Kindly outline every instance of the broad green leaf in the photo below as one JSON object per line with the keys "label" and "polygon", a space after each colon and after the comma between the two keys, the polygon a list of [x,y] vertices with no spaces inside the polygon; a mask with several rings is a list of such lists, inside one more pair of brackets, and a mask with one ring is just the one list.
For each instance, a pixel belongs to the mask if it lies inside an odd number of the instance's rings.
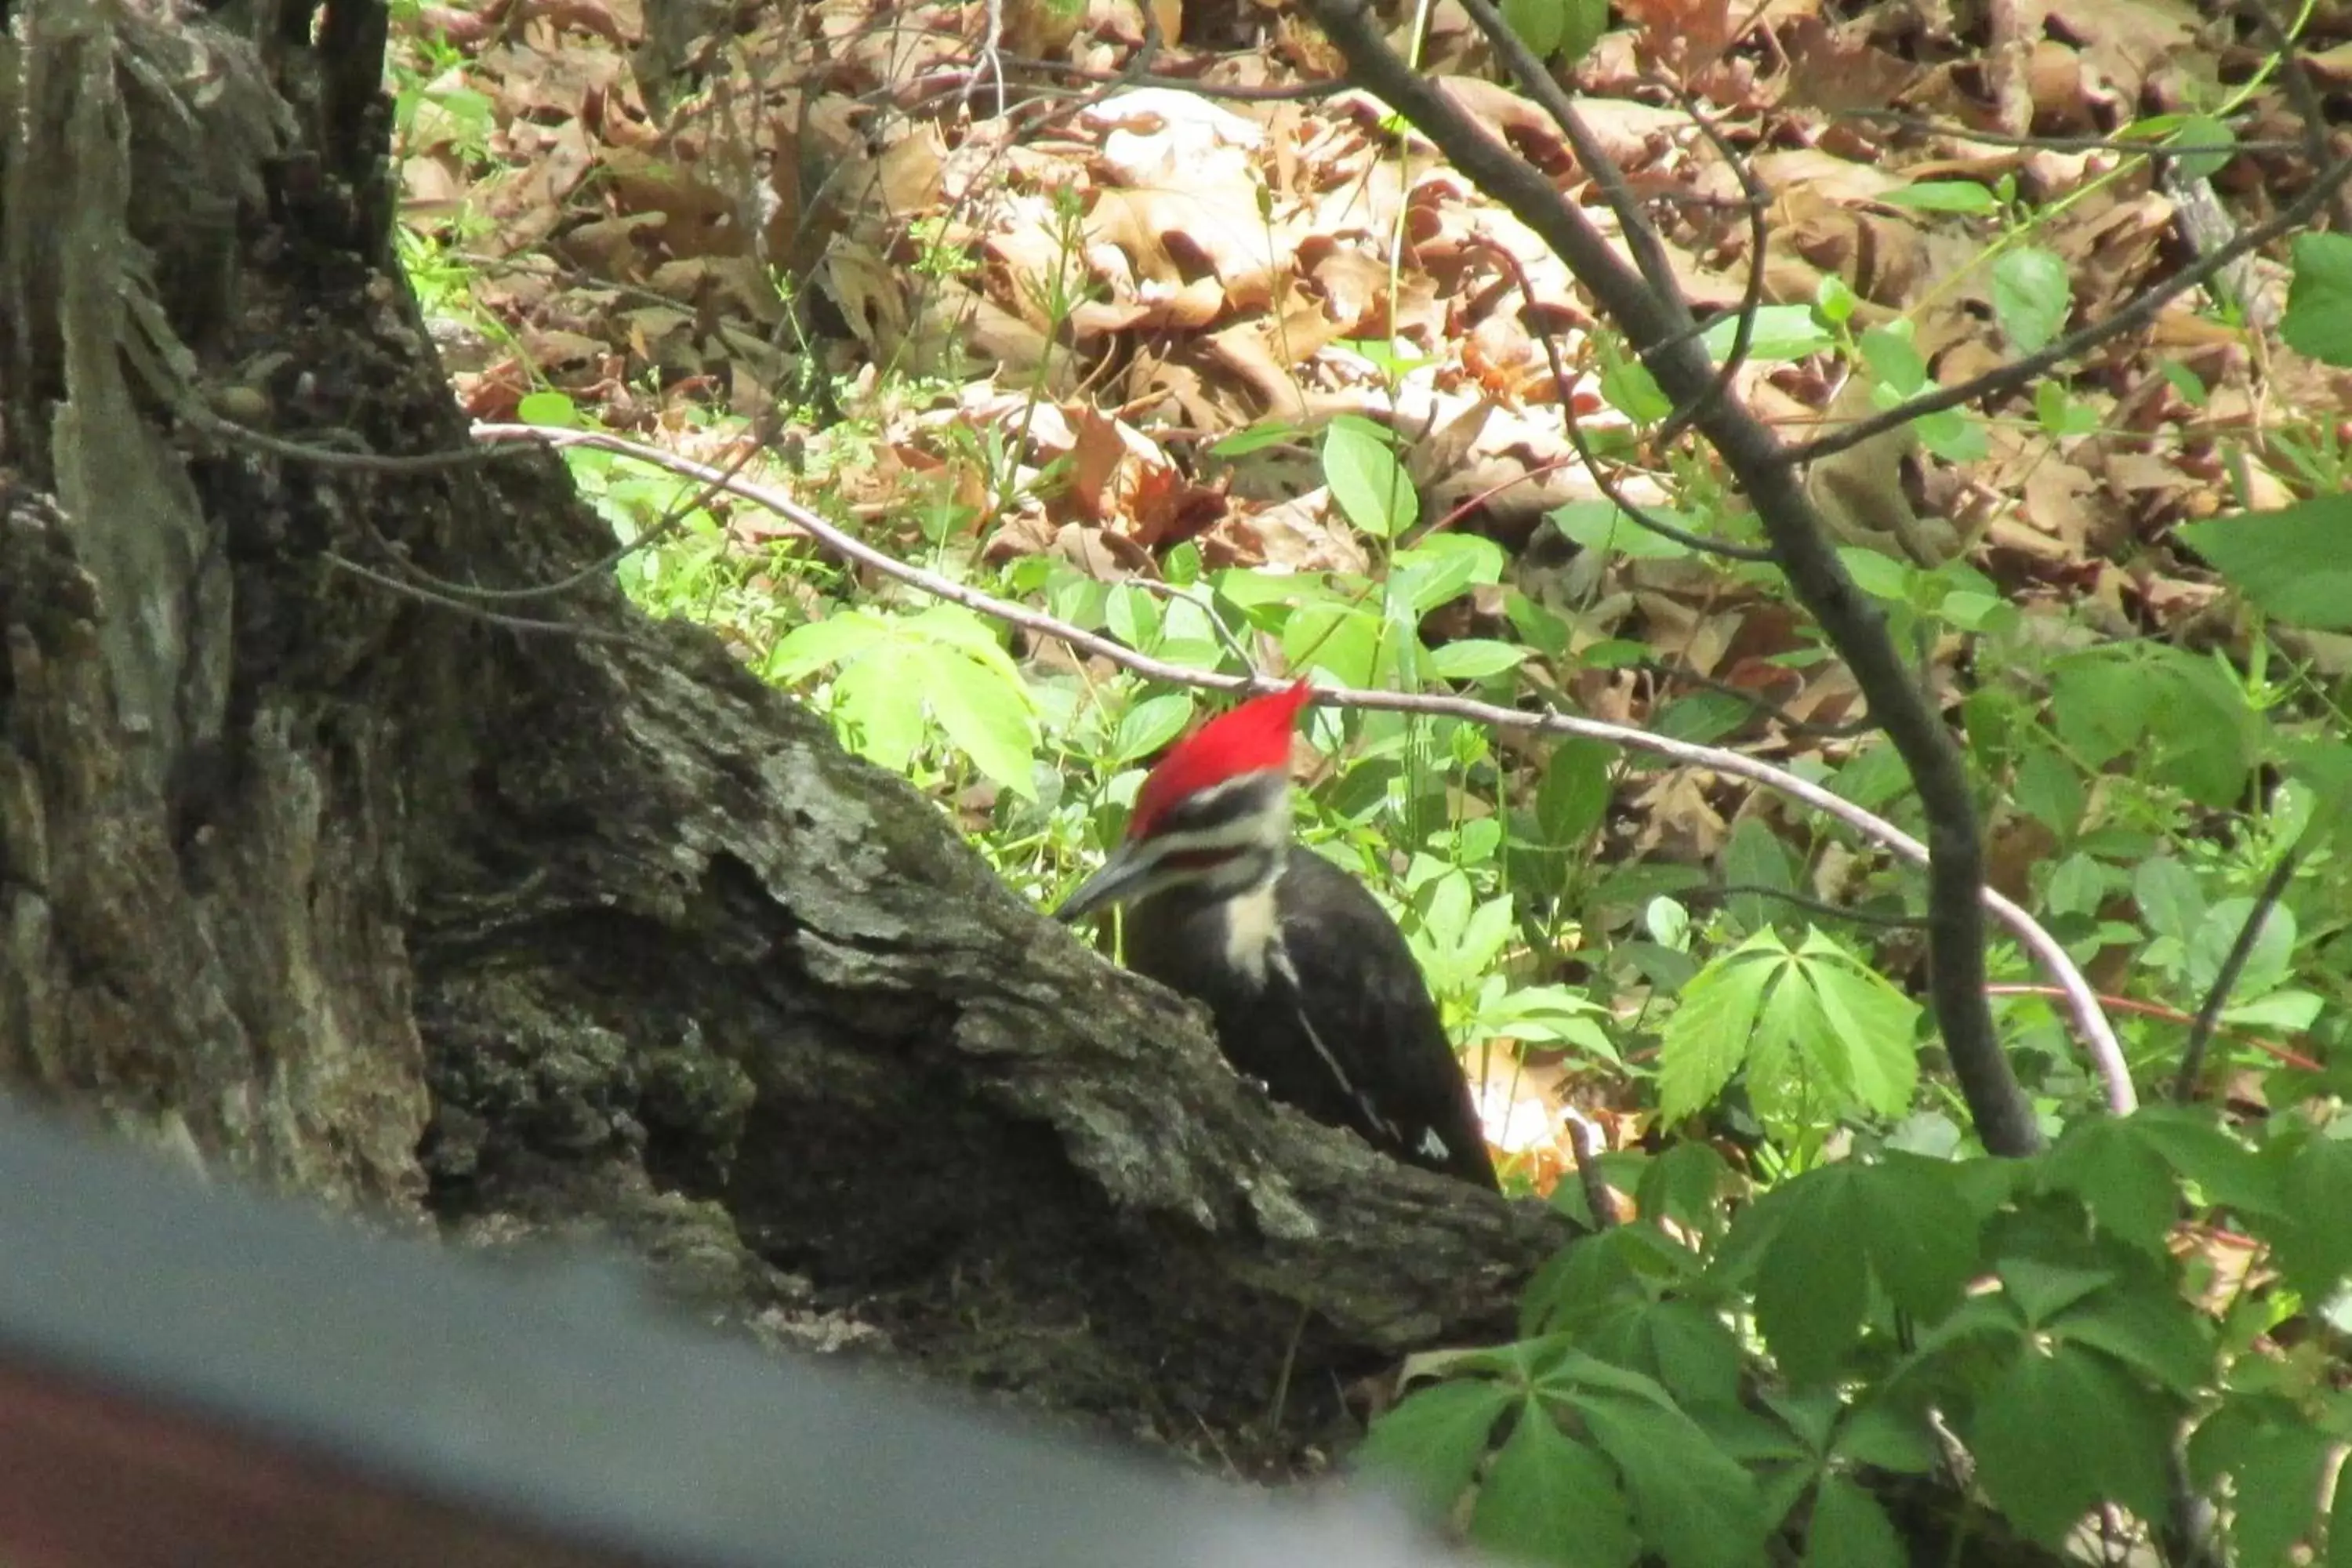
{"label": "broad green leaf", "polygon": [[[2202,997],[2217,982],[2224,961],[2254,912],[2255,900],[2242,896],[2219,900],[2208,911],[2189,945],[2187,979],[2190,990]],[[2283,903],[2274,903],[2266,910],[2252,948],[2236,979],[2231,994],[2244,998],[2258,997],[2280,984],[2287,975],[2298,935],[2294,912]]]}
{"label": "broad green leaf", "polygon": [[1962,1193],[1960,1168],[1949,1163],[1895,1152],[1885,1155],[1877,1164],[1860,1168],[1849,1189],[1854,1237],[1866,1250],[1872,1270],[1895,1305],[1927,1320],[1955,1309],[1978,1267],[1981,1223]]}
{"label": "broad green leaf", "polygon": [[1433,675],[1445,679],[1466,680],[1486,679],[1515,668],[1526,660],[1528,651],[1516,645],[1490,639],[1466,639],[1447,643],[1429,650],[1427,668]]}
{"label": "broad green leaf", "polygon": [[1636,1322],[1646,1351],[1644,1369],[1665,1386],[1683,1407],[1730,1404],[1738,1399],[1744,1365],[1740,1344],[1717,1312],[1687,1300],[1664,1300],[1642,1310]]}
{"label": "broad green leaf", "polygon": [[2080,773],[2054,749],[2038,743],[2026,752],[2017,767],[2014,793],[2019,806],[2052,830],[2063,841],[2070,841],[2081,823],[2085,806],[2085,790]]}
{"label": "broad green leaf", "polygon": [[1802,1559],[1807,1568],[1904,1568],[1912,1559],[1882,1507],[1868,1492],[1841,1475],[1824,1477],[1815,1497]]}
{"label": "broad green leaf", "polygon": [[1415,1391],[1374,1421],[1354,1458],[1360,1468],[1390,1480],[1427,1514],[1444,1515],[1468,1485],[1486,1452],[1496,1421],[1521,1397],[1501,1384],[1484,1378],[1444,1383]]}
{"label": "broad green leaf", "polygon": [[[2220,1406],[2192,1435],[2188,1447],[2190,1473],[2201,1486],[2226,1473],[2233,1479],[2229,1533],[2236,1550],[2231,1560],[2249,1568],[2268,1568],[2290,1561],[2290,1552],[2315,1526],[2321,1483],[2336,1439],[2320,1425],[2275,1401],[2236,1398]],[[2329,1560],[2339,1562],[2349,1537],[2333,1535]],[[2344,1519],[2343,1495],[2351,1477],[2338,1479],[2335,1519]]]}
{"label": "broad green leaf", "polygon": [[1601,825],[1611,797],[1612,774],[1620,755],[1618,748],[1595,741],[1570,737],[1555,745],[1538,789],[1536,818],[1548,844],[1560,848],[1582,844]]}
{"label": "broad green leaf", "polygon": [[2188,116],[2169,140],[2172,145],[2187,150],[2175,153],[2179,176],[2188,181],[2208,180],[2230,162],[2234,153],[2236,139],[2231,125],[2212,116]]}
{"label": "broad green leaf", "polygon": [[2013,248],[1998,257],[1991,267],[1991,299],[1996,318],[2013,347],[2030,354],[2050,344],[2062,331],[2072,310],[2072,279],[2064,260],[2047,249],[2031,246]]}
{"label": "broad green leaf", "polygon": [[767,679],[783,684],[796,683],[814,671],[859,657],[894,634],[887,623],[877,616],[864,611],[848,611],[797,626],[776,643],[765,664]]}
{"label": "broad green leaf", "polygon": [[1873,1397],[1869,1402],[1854,1407],[1838,1430],[1832,1450],[1839,1458],[1903,1474],[1928,1475],[1945,1463],[1945,1455],[1927,1419],[1915,1410]]}
{"label": "broad green leaf", "polygon": [[2047,1354],[2030,1344],[1982,1400],[1966,1435],[1978,1461],[1979,1480],[2003,1512],[2025,1532],[2054,1549],[2085,1511],[2105,1500],[2121,1503],[2143,1519],[2163,1519],[2167,1501],[2166,1457],[2171,1426],[2161,1402],[2139,1389],[2102,1358],[2063,1345]]}
{"label": "broad green leaf", "polygon": [[1171,692],[1151,696],[1130,705],[1120,716],[1107,761],[1116,764],[1139,761],[1171,742],[1184,729],[1192,718],[1192,703],[1188,694]]}
{"label": "broad green leaf", "polygon": [[1858,347],[1884,395],[1891,392],[1896,403],[1916,393],[1928,380],[1927,363],[1916,345],[1908,321],[1868,328],[1858,338]]}
{"label": "broad green leaf", "polygon": [[1589,54],[1606,31],[1610,18],[1607,0],[1563,0],[1566,22],[1558,53],[1562,64],[1573,65]]}
{"label": "broad green leaf", "polygon": [[1890,1120],[1908,1110],[1918,1074],[1914,1034],[1920,1011],[1918,1005],[1874,973],[1859,972],[1842,963],[1822,963],[1812,965],[1810,973],[1828,1034],[1818,1044],[1819,1054],[1862,1108]]}
{"label": "broad green leaf", "polygon": [[2042,1326],[2053,1339],[2097,1350],[2187,1400],[2212,1383],[2215,1373],[2210,1325],[2171,1290],[2168,1279],[2126,1279],[2115,1288],[2104,1289],[2069,1309],[2048,1319]]}
{"label": "broad green leaf", "polygon": [[2352,1226],[2344,1217],[2352,1214],[2352,1142],[2314,1135],[2295,1144],[2280,1146],[2273,1158],[2284,1161],[2281,1180],[2284,1220],[2263,1228],[2274,1237],[2278,1258],[2291,1284],[2309,1301],[2324,1300],[2336,1292],[2352,1268]]}
{"label": "broad green leaf", "polygon": [[[1738,820],[1722,851],[1723,875],[1727,884],[1769,888],[1783,891],[1796,890],[1788,849],[1760,818],[1748,815]],[[1739,895],[1727,901],[1728,911],[1747,929],[1755,930],[1770,924],[1776,910],[1774,901],[1759,895]]]}
{"label": "broad green leaf", "polygon": [[1767,987],[1779,969],[1772,950],[1786,951],[1767,932],[1707,965],[1685,988],[1677,1008],[1667,1021],[1659,1052],[1660,1119],[1669,1124],[1703,1108],[1719,1093],[1746,1058]]}
{"label": "broad green leaf", "polygon": [[[1815,322],[1811,307],[1796,305],[1766,305],[1755,312],[1748,353],[1750,365],[1798,360],[1833,347],[1836,341]],[[1727,356],[1738,326],[1737,314],[1727,315],[1711,325],[1702,338],[1711,358],[1720,364]]]}
{"label": "broad green leaf", "polygon": [[858,753],[891,772],[908,772],[921,743],[925,722],[923,696],[931,647],[917,639],[880,639],[865,655],[841,666],[834,682],[835,722],[845,729]]}
{"label": "broad green leaf", "polygon": [[1322,448],[1323,471],[1334,500],[1348,521],[1360,531],[1377,539],[1392,539],[1408,528],[1418,515],[1418,500],[1412,482],[1397,458],[1386,433],[1366,420],[1346,415],[1334,419],[1327,430]]}
{"label": "broad green leaf", "polygon": [[1644,1540],[1659,1551],[1672,1568],[1761,1568],[1765,1526],[1756,1485],[1747,1471],[1718,1450],[1696,1425],[1675,1409],[1606,1394],[1586,1394],[1570,1399],[1601,1450],[1615,1463]]}
{"label": "broad green leaf", "polygon": [[[2201,555],[2223,578],[2268,613],[2288,622],[2316,630],[2352,630],[2352,496],[2331,494],[2271,511],[2185,525],[2174,531],[2177,538]],[[2349,247],[2352,237],[2328,236]]]}
{"label": "broad green leaf", "polygon": [[1155,653],[1161,637],[1163,619],[1161,601],[1147,591],[1130,584],[1113,584],[1105,604],[1105,623],[1113,636],[1131,648],[1148,654]]}
{"label": "broad green leaf", "polygon": [[2039,1328],[2051,1318],[2114,1282],[2115,1270],[2053,1260],[2023,1252],[2011,1252],[1998,1258],[1996,1268],[2004,1289],[2030,1326]]}
{"label": "broad green leaf", "polygon": [[1341,684],[1377,687],[1382,664],[1384,621],[1379,615],[1353,606],[1324,603],[1300,605],[1282,625],[1281,638],[1286,660],[1294,669],[1310,668],[1326,671]]}
{"label": "broad green leaf", "polygon": [[1392,558],[1389,581],[1391,593],[1401,595],[1417,614],[1425,614],[1476,585],[1492,585],[1499,583],[1505,560],[1501,549],[1491,541],[1472,535],[1440,533],[1425,539]]}
{"label": "broad green leaf", "polygon": [[2173,1171],[2133,1119],[2089,1118],[2075,1123],[2051,1152],[2043,1166],[2042,1178],[2047,1189],[2074,1193],[2104,1229],[2131,1245],[2151,1253],[2161,1253],[2178,1213],[2180,1196]]}
{"label": "broad green leaf", "polygon": [[931,714],[951,742],[967,754],[984,775],[1002,787],[1027,799],[1035,799],[1033,768],[1037,740],[1033,711],[1017,676],[1008,680],[1000,672],[974,661],[961,649],[933,646],[917,666],[926,677],[924,688]]}
{"label": "broad green leaf", "polygon": [[1825,1380],[1835,1374],[1860,1336],[1868,1298],[1867,1265],[1848,1200],[1857,1172],[1852,1165],[1822,1166],[1783,1185],[1774,1195],[1788,1209],[1763,1261],[1755,1296],[1758,1326],[1785,1373],[1797,1386]]}
{"label": "broad green leaf", "polygon": [[[1692,553],[1686,545],[1641,526],[1607,500],[1570,502],[1548,515],[1560,535],[1586,549],[1632,559],[1679,559]],[[1685,521],[1664,508],[1644,510],[1672,523],[1681,525]]]}
{"label": "broad green leaf", "polygon": [[1568,1437],[1539,1407],[1525,1410],[1483,1479],[1471,1521],[1471,1536],[1480,1545],[1526,1562],[1563,1564],[1568,1568],[1627,1568],[1640,1558],[1642,1545],[1614,1468],[1592,1447]]}
{"label": "broad green leaf", "polygon": [[1876,198],[1887,205],[1920,211],[1972,215],[1989,214],[1998,207],[1998,198],[1983,184],[1967,181],[1922,181],[1885,193]]}
{"label": "broad green leaf", "polygon": [[2258,1215],[2276,1215],[2282,1204],[2274,1169],[2264,1164],[2252,1151],[2217,1124],[2211,1111],[2198,1108],[2157,1105],[2144,1107],[2130,1119],[2139,1132],[2181,1177],[2196,1185],[2203,1201]]}
{"label": "broad green leaf", "polygon": [[2131,659],[2104,652],[2095,652],[2062,660],[2053,681],[2053,717],[2061,741],[2089,767],[2099,768],[2133,748],[2147,731],[2158,694],[2154,684]]}
{"label": "broad green leaf", "polygon": [[2194,873],[2175,858],[2161,855],[2141,862],[2133,878],[2134,899],[2151,933],[2170,937],[2186,947],[2202,922],[2205,906],[2202,892]]}
{"label": "broad green leaf", "polygon": [[2293,272],[2286,310],[2281,323],[2281,336],[2295,352],[2334,366],[2352,365],[2352,235],[2307,232],[2297,235],[2291,244]]}
{"label": "broad green leaf", "polygon": [[1568,15],[1563,0],[1502,0],[1501,9],[1506,26],[1539,59],[1549,58],[1560,49],[1568,32]]}

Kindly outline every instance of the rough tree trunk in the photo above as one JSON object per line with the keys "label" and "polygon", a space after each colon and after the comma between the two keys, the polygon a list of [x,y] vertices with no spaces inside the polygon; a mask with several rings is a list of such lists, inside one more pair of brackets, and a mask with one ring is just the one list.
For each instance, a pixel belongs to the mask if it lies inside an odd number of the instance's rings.
{"label": "rough tree trunk", "polygon": [[[256,17],[247,37],[171,15],[108,17],[89,0],[34,0],[8,58],[0,475],[0,1071],[12,1085],[220,1170],[484,1244],[546,1234],[618,1237],[702,1310],[786,1342],[885,1347],[933,1370],[1266,1470],[1297,1455],[1331,1413],[1332,1373],[1416,1344],[1505,1328],[1512,1287],[1560,1237],[1544,1216],[1396,1165],[1271,1105],[1224,1070],[1193,1017],[1165,994],[1118,973],[1015,899],[908,786],[857,762],[695,631],[647,625],[601,576],[562,596],[492,606],[562,628],[530,631],[434,602],[429,579],[506,589],[559,579],[609,548],[551,458],[384,464],[361,455],[463,452],[467,438],[388,247],[381,0],[307,10]],[[1258,1429],[1302,1309],[1309,1310],[1281,1429]]]}

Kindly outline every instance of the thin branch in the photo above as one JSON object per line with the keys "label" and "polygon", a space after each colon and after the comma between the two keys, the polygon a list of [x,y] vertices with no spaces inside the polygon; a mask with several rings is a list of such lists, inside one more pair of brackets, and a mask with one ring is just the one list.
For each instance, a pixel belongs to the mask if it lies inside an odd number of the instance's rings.
{"label": "thin branch", "polygon": [[2169,300],[2198,287],[2241,258],[2307,226],[2352,175],[2352,156],[2325,168],[2302,195],[2271,219],[2147,287],[2116,312],[2062,338],[2043,349],[1959,384],[1937,389],[1779,454],[1776,459],[1793,466],[1816,461],[1923,417],[1997,394],[2018,390],[2063,363],[2079,358],[2102,342],[2151,322]]}
{"label": "thin branch", "polygon": [[[1139,676],[1184,687],[1243,695],[1277,690],[1282,683],[1260,675],[1222,676],[1150,658],[1106,637],[898,560],[849,534],[780,492],[624,437],[595,431],[485,424],[473,427],[478,438],[493,443],[527,442],[615,451],[723,489],[790,521],[827,550],[907,585],[1042,637],[1054,638]],[[1532,713],[1446,695],[1318,688],[1314,700],[1334,706],[1452,719],[1496,729],[1573,736],[1612,743],[1748,780],[1835,818],[1904,860],[1934,869],[1927,847],[1895,825],[1799,776],[1734,751],[1679,741],[1633,728],[1558,712]],[[1984,906],[2008,926],[2066,996],[2086,1051],[2105,1082],[2110,1105],[2123,1114],[2137,1102],[2120,1046],[2093,989],[2061,945],[2022,909],[1989,888],[1979,888]]]}
{"label": "thin branch", "polygon": [[2189,1030],[2174,1088],[2174,1099],[2183,1105],[2193,1101],[2202,1075],[2205,1058],[2219,1019],[2258,942],[2268,917],[2284,894],[2299,863],[2299,852],[2290,849],[2282,854],[2263,885],[2222,963]]}

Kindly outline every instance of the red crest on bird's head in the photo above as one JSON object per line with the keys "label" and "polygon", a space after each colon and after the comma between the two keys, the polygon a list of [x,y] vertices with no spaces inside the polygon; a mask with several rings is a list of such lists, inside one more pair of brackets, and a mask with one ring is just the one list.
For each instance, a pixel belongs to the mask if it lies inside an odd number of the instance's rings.
{"label": "red crest on bird's head", "polygon": [[1128,825],[1127,838],[1139,840],[1150,833],[1160,816],[1174,804],[1234,777],[1287,766],[1296,718],[1307,700],[1312,689],[1303,680],[1281,691],[1252,700],[1213,720],[1174,745],[1145,780]]}

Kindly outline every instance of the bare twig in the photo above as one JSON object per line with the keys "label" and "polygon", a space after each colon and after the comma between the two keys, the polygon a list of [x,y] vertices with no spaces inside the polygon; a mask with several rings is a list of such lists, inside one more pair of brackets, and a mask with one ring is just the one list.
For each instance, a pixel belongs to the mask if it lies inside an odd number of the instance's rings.
{"label": "bare twig", "polygon": [[2221,1015],[2256,945],[2270,913],[2281,899],[2299,863],[2298,852],[2291,848],[2282,854],[2263,885],[2222,963],[2190,1027],[2174,1088],[2174,1100],[2184,1104],[2193,1101],[2202,1075],[2205,1058]]}

